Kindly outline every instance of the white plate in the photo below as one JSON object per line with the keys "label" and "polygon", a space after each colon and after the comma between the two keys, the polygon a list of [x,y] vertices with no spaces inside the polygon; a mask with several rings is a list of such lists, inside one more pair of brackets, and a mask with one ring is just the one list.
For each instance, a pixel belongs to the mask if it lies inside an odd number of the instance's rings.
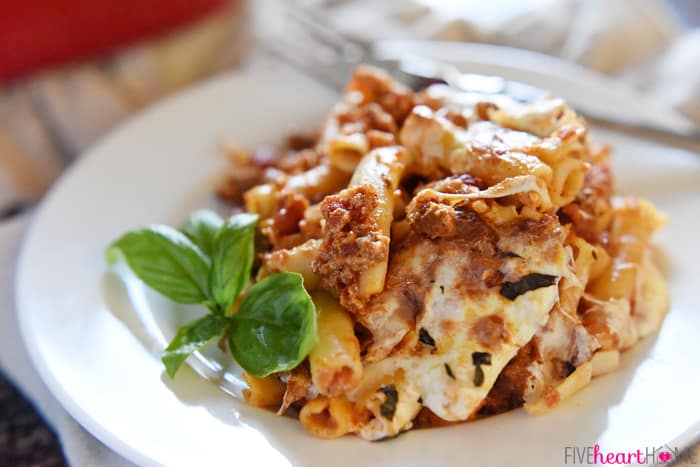
{"label": "white plate", "polygon": [[700,315],[697,306],[700,220],[700,158],[693,154],[609,134],[600,136],[613,144],[620,191],[644,194],[671,218],[659,240],[667,250],[673,307],[660,333],[625,354],[618,372],[601,378],[550,414],[534,417],[521,410],[454,427],[410,432],[390,442],[369,443],[350,437],[326,442],[308,435],[296,421],[249,407],[185,367],[173,382],[165,378],[158,354],[177,321],[195,310],[175,307],[130,279],[124,283],[106,268],[103,252],[107,244],[128,229],[154,222],[179,224],[192,209],[212,203],[213,180],[226,163],[216,149],[219,137],[227,134],[246,147],[277,140],[291,130],[315,128],[335,98],[333,93],[284,66],[261,63],[238,74],[223,76],[154,107],[113,133],[81,159],[49,194],[35,216],[21,252],[17,280],[18,311],[23,336],[35,364],[51,391],[76,419],[103,442],[140,465],[274,465],[343,466],[370,465],[413,466],[440,465],[563,465],[566,447],[600,445],[605,452],[633,451],[666,443],[683,446],[698,434],[700,375],[698,371]]}

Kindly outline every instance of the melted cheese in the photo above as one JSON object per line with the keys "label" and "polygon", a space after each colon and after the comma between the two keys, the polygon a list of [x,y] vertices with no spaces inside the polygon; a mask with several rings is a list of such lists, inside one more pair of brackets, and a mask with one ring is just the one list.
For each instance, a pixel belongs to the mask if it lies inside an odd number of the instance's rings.
{"label": "melted cheese", "polygon": [[[393,384],[399,394],[396,414],[389,420],[370,408],[376,417],[360,428],[359,435],[366,439],[379,439],[397,434],[411,427],[411,421],[422,405],[446,421],[461,421],[472,417],[479,408],[503,368],[547,321],[550,311],[559,298],[557,284],[530,290],[510,300],[499,293],[499,286],[489,287],[482,281],[465,281],[465,271],[475,271],[482,267],[476,253],[453,246],[438,253],[430,240],[423,240],[402,254],[412,256],[412,266],[422,265],[422,272],[433,271],[422,297],[422,310],[416,318],[415,325],[391,355],[384,359],[367,365],[365,381],[350,397],[362,405],[376,397],[379,386]],[[521,245],[520,252],[528,256],[498,260],[505,274],[520,276],[536,272],[560,277],[569,274],[570,249],[564,247],[560,236],[555,235],[559,240]],[[503,333],[490,341],[478,338],[473,331],[480,319],[486,319],[497,315],[496,322],[503,323]],[[473,354],[488,353],[491,364],[474,365]]]}
{"label": "melted cheese", "polygon": [[[500,296],[497,292],[488,294],[480,299],[460,302],[458,295],[447,291],[442,295],[439,288],[433,289],[425,317],[416,324],[425,329],[436,341],[437,352],[419,358],[396,356],[397,363],[406,370],[409,378],[415,380],[423,397],[424,405],[446,421],[466,420],[475,412],[495,381],[501,370],[546,320],[549,312],[557,298],[556,285],[532,291],[522,295],[512,302]],[[490,315],[495,310],[501,310],[511,338],[496,349],[487,348],[470,337],[469,329],[479,317]],[[483,382],[477,386],[475,373],[477,369],[472,360],[473,352],[486,352],[490,354],[491,365],[480,365],[483,372]],[[449,365],[452,376],[447,373],[445,365]],[[445,323],[452,324],[446,329]]]}

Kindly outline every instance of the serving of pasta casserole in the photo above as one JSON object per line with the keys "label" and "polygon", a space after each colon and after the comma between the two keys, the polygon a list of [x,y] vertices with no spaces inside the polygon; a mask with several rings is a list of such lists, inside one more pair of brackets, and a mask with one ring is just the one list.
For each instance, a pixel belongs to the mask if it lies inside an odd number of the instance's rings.
{"label": "serving of pasta casserole", "polygon": [[658,328],[669,305],[665,282],[652,260],[650,238],[664,220],[650,203],[636,197],[614,198],[608,148],[589,141],[587,124],[560,99],[552,97],[525,104],[506,96],[468,93],[437,83],[416,94],[376,69],[358,67],[316,138],[291,138],[285,148],[230,153],[237,166],[220,189],[220,194],[258,215],[258,279],[282,270],[300,273],[316,308],[318,339],[305,361],[294,369],[262,378],[247,375],[249,404],[274,408],[280,414],[295,413],[306,430],[325,439],[353,433],[367,440],[385,439],[415,427],[442,426],[524,406],[531,413],[545,412],[598,376],[616,369],[621,352]]}
{"label": "serving of pasta casserole", "polygon": [[650,202],[636,197],[614,198],[608,148],[589,140],[587,124],[559,98],[547,97],[524,103],[508,96],[471,93],[437,84],[415,93],[376,68],[357,67],[342,96],[314,136],[291,136],[284,147],[245,151],[226,147],[233,164],[217,192],[242,212],[224,221],[212,212],[195,213],[180,230],[156,225],[126,234],[109,246],[109,259],[121,255],[145,283],[176,302],[203,304],[211,312],[181,327],[162,356],[171,378],[190,354],[217,339],[244,370],[246,402],[297,417],[304,428],[323,439],[353,434],[367,440],[387,439],[413,428],[443,426],[523,407],[532,414],[544,413],[589,383],[593,377],[616,370],[622,352],[658,329],[670,304],[665,282],[653,260],[652,235],[665,221]]}

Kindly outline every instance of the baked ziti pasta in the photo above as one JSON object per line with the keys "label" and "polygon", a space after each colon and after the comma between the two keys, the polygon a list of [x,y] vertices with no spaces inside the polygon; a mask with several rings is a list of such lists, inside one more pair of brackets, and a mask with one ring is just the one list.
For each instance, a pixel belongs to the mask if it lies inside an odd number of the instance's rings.
{"label": "baked ziti pasta", "polygon": [[550,410],[596,377],[616,370],[622,352],[658,328],[670,304],[665,282],[652,260],[650,239],[665,220],[648,201],[633,197],[614,199],[608,149],[589,140],[587,124],[559,98],[547,98],[527,104],[505,96],[462,92],[437,83],[416,94],[377,69],[358,67],[339,101],[314,138],[296,138],[273,154],[230,150],[236,166],[220,189],[221,196],[259,215],[256,236],[256,281],[279,271],[299,272],[317,310],[317,342],[306,359],[295,369],[261,378],[248,376],[247,401],[298,417],[303,427],[322,439],[354,434],[370,441],[393,437],[413,427],[441,426],[522,407],[535,414]]}

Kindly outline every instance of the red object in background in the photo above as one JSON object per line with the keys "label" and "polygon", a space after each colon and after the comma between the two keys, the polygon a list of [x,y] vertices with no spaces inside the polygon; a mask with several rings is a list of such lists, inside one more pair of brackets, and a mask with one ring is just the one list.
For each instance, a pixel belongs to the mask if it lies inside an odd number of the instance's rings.
{"label": "red object in background", "polygon": [[0,82],[12,80],[49,66],[86,59],[110,52],[144,38],[166,32],[177,26],[200,17],[225,4],[225,0],[7,0],[0,0]]}

